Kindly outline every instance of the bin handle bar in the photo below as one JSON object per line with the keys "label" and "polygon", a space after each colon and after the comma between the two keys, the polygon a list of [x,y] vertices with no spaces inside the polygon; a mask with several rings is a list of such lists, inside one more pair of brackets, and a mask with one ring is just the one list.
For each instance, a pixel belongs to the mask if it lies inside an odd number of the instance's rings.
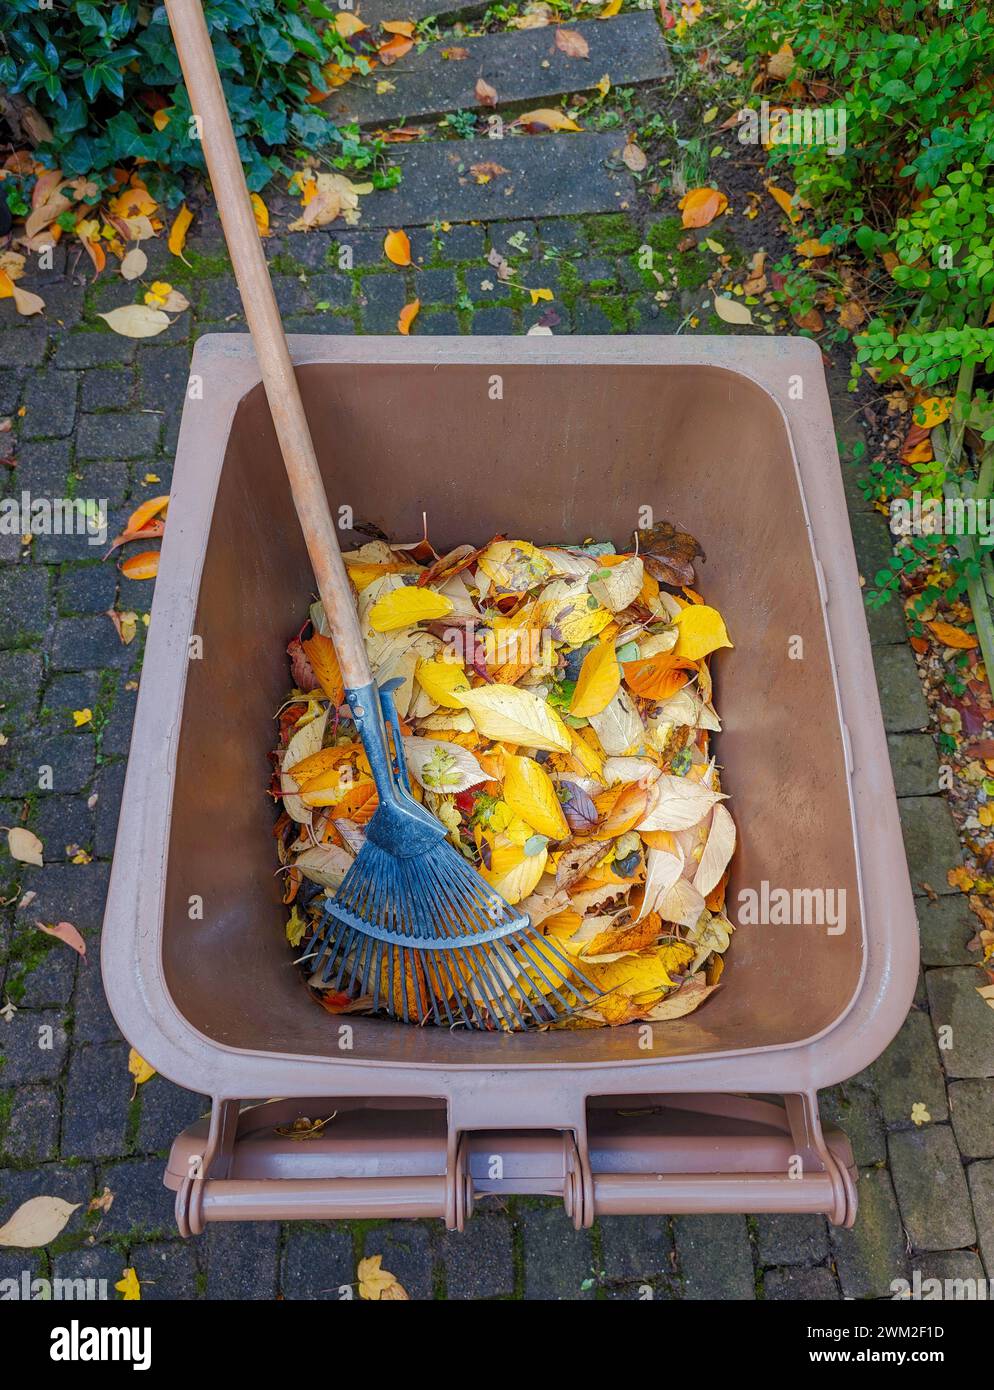
{"label": "bin handle bar", "polygon": [[346,688],[368,687],[372,679],[335,528],[253,212],[242,165],[200,0],[166,0],[166,8],[193,113],[198,119],[208,171],[286,469],[294,503]]}

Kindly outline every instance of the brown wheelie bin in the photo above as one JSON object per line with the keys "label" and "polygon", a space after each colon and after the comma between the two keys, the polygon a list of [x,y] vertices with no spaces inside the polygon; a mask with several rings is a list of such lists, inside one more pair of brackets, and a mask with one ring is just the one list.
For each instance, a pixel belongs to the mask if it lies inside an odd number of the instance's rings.
{"label": "brown wheelie bin", "polygon": [[[437,548],[503,533],[547,543],[593,536],[626,545],[644,507],[693,531],[708,554],[701,582],[726,619],[735,647],[714,663],[724,728],[715,745],[740,832],[727,899],[736,930],[720,989],[690,1017],[646,1026],[509,1035],[414,1027],[377,1018],[333,1018],[309,1001],[285,943],[266,784],[275,712],[287,687],[285,644],[305,610],[314,586],[248,337],[203,337],[195,353],[148,641],[104,931],[102,965],[109,1002],[125,1037],[165,1077],[212,1098],[211,1114],[176,1139],[166,1173],[183,1233],[217,1220],[437,1215],[458,1229],[485,1193],[559,1193],[578,1227],[605,1213],[817,1211],[851,1224],[856,1202],[852,1153],[843,1133],[820,1126],[817,1092],[867,1067],[895,1035],[911,1001],[917,969],[916,925],[820,356],[813,343],[793,338],[292,338],[291,347],[331,502],[399,539],[418,535],[423,511]],[[318,1137],[299,1144],[281,1132],[296,1118],[334,1116]]]}

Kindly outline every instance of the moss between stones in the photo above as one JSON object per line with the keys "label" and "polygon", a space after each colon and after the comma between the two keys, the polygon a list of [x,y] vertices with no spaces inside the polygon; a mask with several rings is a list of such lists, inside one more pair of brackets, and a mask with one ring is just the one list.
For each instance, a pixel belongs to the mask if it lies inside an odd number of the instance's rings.
{"label": "moss between stones", "polygon": [[640,243],[638,231],[631,218],[625,213],[608,213],[610,214],[590,215],[578,219],[585,230],[591,248],[610,254],[621,255],[635,251]]}

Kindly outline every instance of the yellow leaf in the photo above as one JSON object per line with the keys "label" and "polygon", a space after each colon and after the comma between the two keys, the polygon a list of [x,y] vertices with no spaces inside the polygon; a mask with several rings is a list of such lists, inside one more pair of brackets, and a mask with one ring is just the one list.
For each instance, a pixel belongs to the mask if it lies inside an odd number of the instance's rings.
{"label": "yellow leaf", "polygon": [[607,96],[611,88],[611,80],[609,74],[604,74],[595,86],[603,97]]}
{"label": "yellow leaf", "polygon": [[383,633],[410,626],[422,621],[437,619],[447,616],[453,609],[452,600],[428,589],[402,585],[385,594],[375,602],[369,614],[369,623],[375,632]]}
{"label": "yellow leaf", "polygon": [[810,258],[821,257],[831,255],[833,251],[833,247],[816,239],[808,239],[796,245],[794,249],[799,256]]}
{"label": "yellow leaf", "polygon": [[682,609],[674,620],[680,634],[673,655],[691,660],[697,660],[720,648],[732,646],[727,633],[723,619],[717,610],[707,605],[694,603]]}
{"label": "yellow leaf", "polygon": [[399,314],[397,327],[399,332],[403,335],[408,335],[412,324],[418,313],[420,308],[420,302],[418,298],[403,307]]}
{"label": "yellow leaf", "polygon": [[612,17],[620,12],[622,4],[622,0],[608,0],[608,2],[600,12],[597,17],[599,19],[606,19]]}
{"label": "yellow leaf", "polygon": [[437,660],[423,660],[418,663],[416,670],[416,678],[425,692],[436,704],[450,708],[462,708],[462,701],[457,692],[469,690],[469,684],[463,666],[453,661]]}
{"label": "yellow leaf", "polygon": [[570,706],[570,713],[578,718],[584,718],[601,713],[612,700],[620,685],[621,674],[614,647],[614,643],[611,639],[598,643],[583,660]]}
{"label": "yellow leaf", "polygon": [[145,304],[155,308],[162,308],[173,291],[172,285],[168,282],[155,281],[144,295]]}
{"label": "yellow leaf", "polygon": [[182,253],[185,246],[187,234],[193,219],[193,214],[184,203],[177,214],[170,229],[167,243],[169,251],[182,259]]}
{"label": "yellow leaf", "polygon": [[545,869],[549,852],[543,847],[536,855],[527,855],[522,844],[496,844],[492,847],[490,867],[481,870],[482,877],[512,906],[521,901],[534,891]]}
{"label": "yellow leaf", "polygon": [[915,406],[913,414],[915,423],[926,429],[930,429],[946,421],[950,413],[952,402],[951,398],[930,397],[920,402]]}
{"label": "yellow leaf", "polygon": [[88,723],[92,722],[92,710],[88,708],[72,711],[72,716],[75,728],[80,728]]}
{"label": "yellow leaf", "polygon": [[749,324],[753,323],[751,311],[748,306],[738,300],[726,296],[714,295],[713,305],[716,313],[723,321],[735,324]]}
{"label": "yellow leaf", "polygon": [[269,223],[269,211],[264,201],[258,193],[251,193],[250,199],[257,228],[261,238],[270,236]]}
{"label": "yellow leaf", "polygon": [[574,132],[582,130],[580,126],[561,111],[550,108],[541,108],[524,113],[515,120],[512,124],[527,127],[533,125],[557,132],[568,131]]}
{"label": "yellow leaf", "polygon": [[288,943],[292,948],[297,948],[300,944],[307,929],[307,922],[300,914],[296,903],[292,909],[291,914],[286,923],[285,932]]}
{"label": "yellow leaf", "polygon": [[164,107],[154,112],[153,117],[153,124],[155,129],[160,132],[164,130],[168,125],[170,121],[170,115],[169,110]]}
{"label": "yellow leaf", "polygon": [[407,233],[402,230],[389,230],[384,240],[384,252],[388,260],[398,266],[407,266],[411,264],[411,250],[410,243]]}
{"label": "yellow leaf", "polygon": [[381,22],[382,29],[389,33],[403,37],[410,38],[414,37],[416,27],[413,21],[405,20],[400,21],[385,21]]}
{"label": "yellow leaf", "polygon": [[728,198],[718,190],[705,186],[689,190],[680,201],[678,205],[682,215],[682,225],[686,228],[700,228],[708,225],[728,208]]}
{"label": "yellow leaf", "polygon": [[136,1087],[146,1082],[156,1074],[155,1069],[141,1057],[135,1049],[131,1048],[129,1054],[128,1069],[135,1081]]}
{"label": "yellow leaf", "polygon": [[524,593],[554,573],[554,565],[540,550],[528,541],[512,540],[499,540],[491,543],[478,557],[478,567],[498,589],[515,593]]}
{"label": "yellow leaf", "polygon": [[128,1267],[123,1272],[122,1279],[114,1285],[115,1290],[121,1293],[123,1301],[141,1301],[141,1287],[134,1267]]}
{"label": "yellow leaf", "polygon": [[406,1300],[408,1295],[394,1275],[381,1267],[382,1256],[376,1255],[360,1260],[357,1272],[360,1298],[368,1301],[394,1300]]}
{"label": "yellow leaf", "polygon": [[551,778],[538,762],[526,756],[506,755],[504,761],[503,799],[517,815],[536,831],[554,841],[568,839],[570,832]]}
{"label": "yellow leaf", "polygon": [[335,14],[334,26],[339,37],[347,39],[367,28],[366,24],[353,12],[340,10]]}
{"label": "yellow leaf", "polygon": [[532,307],[540,301],[552,301],[554,298],[553,290],[546,288],[529,288],[528,292],[531,298]]}
{"label": "yellow leaf", "polygon": [[556,752],[567,752],[571,746],[570,732],[554,709],[532,692],[510,685],[495,683],[464,692],[459,697],[464,708],[468,710],[478,731],[486,737],[535,749]]}
{"label": "yellow leaf", "polygon": [[771,183],[766,183],[766,189],[770,195],[794,223],[798,222],[801,216],[800,211],[795,208],[791,194]]}

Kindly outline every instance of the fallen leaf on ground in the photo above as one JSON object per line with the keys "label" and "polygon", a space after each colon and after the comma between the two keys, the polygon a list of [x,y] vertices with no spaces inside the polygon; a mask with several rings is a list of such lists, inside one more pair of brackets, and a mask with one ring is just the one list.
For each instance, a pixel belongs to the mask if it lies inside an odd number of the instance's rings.
{"label": "fallen leaf on ground", "polygon": [[589,57],[589,44],[583,35],[578,32],[558,27],[555,33],[555,46],[568,57],[585,59]]}
{"label": "fallen leaf on ground", "polygon": [[61,922],[53,926],[48,926],[37,920],[35,926],[44,933],[62,940],[81,956],[86,956],[86,947],[85,940],[75,926],[67,922]]}
{"label": "fallen leaf on ground", "polygon": [[132,304],[123,306],[108,312],[98,314],[114,332],[126,337],[140,339],[156,336],[169,327],[171,322],[167,314],[160,309],[143,304]]}
{"label": "fallen leaf on ground", "polygon": [[154,1068],[140,1056],[138,1052],[132,1047],[129,1052],[128,1067],[129,1072],[134,1079],[135,1084],[132,1099],[137,1092],[137,1088],[152,1078],[156,1073]]}
{"label": "fallen leaf on ground", "polygon": [[581,128],[576,122],[561,111],[550,108],[540,108],[521,114],[511,124],[524,130],[529,133],[541,133],[545,131],[561,132],[566,131],[578,132]]}
{"label": "fallen leaf on ground", "polygon": [[145,580],[154,578],[158,572],[159,558],[160,551],[145,551],[128,557],[120,565],[121,572],[129,579]]}
{"label": "fallen leaf on ground", "polygon": [[644,152],[630,137],[622,150],[621,159],[632,172],[641,172],[647,167],[648,159]]}
{"label": "fallen leaf on ground", "polygon": [[486,107],[496,107],[498,99],[497,90],[480,76],[475,85],[475,94],[479,105]]}
{"label": "fallen leaf on ground", "polygon": [[698,187],[687,192],[680,201],[678,205],[682,215],[682,225],[687,228],[699,228],[709,225],[728,208],[728,199],[721,191],[708,187]]}
{"label": "fallen leaf on ground", "polygon": [[0,1247],[7,1247],[31,1249],[47,1245],[61,1233],[72,1214],[82,1204],[71,1204],[58,1197],[48,1196],[37,1196],[22,1204],[0,1229]]}
{"label": "fallen leaf on ground", "polygon": [[17,861],[39,866],[43,866],[43,845],[41,840],[32,832],[23,827],[14,827],[7,830],[8,847],[11,857]]}
{"label": "fallen leaf on ground", "polygon": [[357,1271],[360,1299],[372,1301],[394,1301],[407,1300],[409,1296],[394,1275],[381,1267],[382,1256],[376,1255],[360,1260]]}
{"label": "fallen leaf on ground", "polygon": [[387,258],[395,265],[403,267],[411,264],[411,249],[409,237],[404,230],[389,230],[384,240],[384,252]]}
{"label": "fallen leaf on ground", "polygon": [[121,1280],[115,1283],[114,1289],[122,1294],[122,1301],[139,1301],[141,1297],[141,1286],[134,1267],[128,1267],[123,1272]]}
{"label": "fallen leaf on ground", "polygon": [[178,212],[172,223],[167,241],[168,249],[172,254],[184,259],[182,254],[184,249],[188,232],[193,220],[193,214],[184,203]]}
{"label": "fallen leaf on ground", "polygon": [[257,229],[261,237],[268,237],[270,233],[270,222],[269,211],[264,201],[258,193],[250,193],[250,199]]}
{"label": "fallen leaf on ground", "polygon": [[719,318],[726,322],[734,324],[749,324],[753,323],[751,309],[742,301],[729,297],[716,295],[713,300],[714,309]]}
{"label": "fallen leaf on ground", "polygon": [[397,325],[399,332],[403,335],[408,335],[412,325],[420,309],[420,300],[416,299],[403,306],[400,312]]}

